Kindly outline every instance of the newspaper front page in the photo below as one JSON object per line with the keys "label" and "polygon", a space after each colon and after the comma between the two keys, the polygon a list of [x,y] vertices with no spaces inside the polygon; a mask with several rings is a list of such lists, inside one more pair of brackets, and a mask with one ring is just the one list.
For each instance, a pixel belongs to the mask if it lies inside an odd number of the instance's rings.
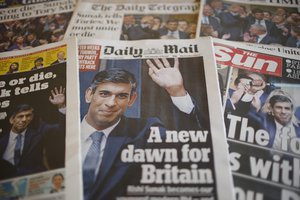
{"label": "newspaper front page", "polygon": [[72,0],[60,0],[58,1],[49,1],[41,3],[32,4],[0,9],[0,53],[2,52],[20,50],[27,49],[50,43],[61,41],[63,38],[75,7],[75,2]]}
{"label": "newspaper front page", "polygon": [[231,167],[233,175],[235,188],[235,193],[238,200],[250,199],[263,200],[286,200],[298,200],[300,197],[300,180],[299,176],[300,158],[299,143],[300,131],[299,127],[300,85],[300,68],[299,49],[277,46],[259,45],[247,46],[240,43],[214,39],[214,44],[215,54],[218,65],[219,79],[224,84],[224,116],[229,146]]}
{"label": "newspaper front page", "polygon": [[79,1],[65,36],[92,37],[119,40],[130,40],[153,39],[187,39],[196,37],[197,25],[199,13],[200,2],[194,1],[181,2],[179,1],[167,1],[163,2],[155,1],[154,2],[148,1],[139,2],[133,1],[116,1],[112,2],[100,1]]}
{"label": "newspaper front page", "polygon": [[249,42],[247,43],[261,44],[275,45],[300,48],[300,8],[298,0],[284,1],[263,1],[213,0],[206,0],[200,11],[201,15],[200,36],[210,36],[216,38],[232,41]]}
{"label": "newspaper front page", "polygon": [[[121,200],[142,199],[152,200],[157,199],[169,200],[174,199],[215,199],[230,200],[234,199],[233,194],[232,175],[230,174],[228,154],[218,86],[216,77],[217,75],[211,47],[212,43],[208,37],[195,40],[155,40],[133,41],[108,41],[92,39],[81,39],[78,46],[80,90],[80,111],[81,127],[79,144],[81,151],[81,159],[80,166],[82,174],[77,179],[83,183],[77,190],[82,191],[84,199],[117,199]],[[101,138],[99,149],[93,148],[94,140],[94,134]],[[90,156],[91,152],[99,157]]]}
{"label": "newspaper front page", "polygon": [[74,85],[76,82],[72,83],[69,76],[76,76],[76,68],[72,67],[77,60],[70,60],[70,49],[76,48],[75,44],[75,40],[71,40],[36,48],[24,51],[5,53],[0,54],[0,80],[1,86],[0,105],[0,153],[1,157],[0,162],[0,199],[65,199],[66,179],[68,179],[65,169],[66,164],[65,159],[65,149],[70,146],[66,143],[66,137],[70,137],[69,127],[66,127],[69,120],[66,116],[70,116],[66,113],[66,106],[72,109],[71,102],[66,101],[66,96],[71,99],[74,92],[69,91],[67,84]]}

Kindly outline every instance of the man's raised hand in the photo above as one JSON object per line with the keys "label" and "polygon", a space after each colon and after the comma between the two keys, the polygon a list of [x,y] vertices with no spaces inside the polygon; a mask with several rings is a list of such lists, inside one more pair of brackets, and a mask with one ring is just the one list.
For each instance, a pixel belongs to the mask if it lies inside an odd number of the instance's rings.
{"label": "man's raised hand", "polygon": [[172,96],[182,96],[186,95],[186,92],[183,83],[183,79],[181,74],[179,70],[179,63],[178,58],[174,58],[174,66],[172,67],[165,57],[160,60],[158,59],[153,59],[154,63],[150,60],[146,60],[147,63],[149,67],[149,72],[148,72],[153,81],[156,83],[161,87],[165,88],[171,97]]}

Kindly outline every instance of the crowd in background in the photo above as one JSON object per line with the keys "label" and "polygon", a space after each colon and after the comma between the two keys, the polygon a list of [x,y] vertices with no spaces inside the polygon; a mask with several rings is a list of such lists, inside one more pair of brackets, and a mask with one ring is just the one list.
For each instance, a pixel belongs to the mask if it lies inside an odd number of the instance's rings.
{"label": "crowd in background", "polygon": [[262,9],[262,7],[256,6],[251,9],[247,9],[244,5],[236,4],[226,5],[220,0],[213,0],[206,4],[203,8],[201,23],[201,36],[210,36],[233,41],[241,41],[255,43],[280,45],[300,48],[300,13],[295,9],[287,9],[280,7],[269,8],[268,10]]}
{"label": "crowd in background", "polygon": [[20,20],[11,21],[5,22],[0,24],[0,52],[26,49],[38,46],[45,44],[61,41],[63,38],[71,17],[72,12],[69,13],[57,14],[39,17]]}
{"label": "crowd in background", "polygon": [[194,22],[189,21],[185,19],[180,19],[169,17],[165,20],[162,19],[162,17],[153,15],[136,16],[134,15],[125,15],[123,20],[122,31],[120,39],[123,40],[130,40],[153,39],[190,39],[195,38],[196,34],[197,24]]}

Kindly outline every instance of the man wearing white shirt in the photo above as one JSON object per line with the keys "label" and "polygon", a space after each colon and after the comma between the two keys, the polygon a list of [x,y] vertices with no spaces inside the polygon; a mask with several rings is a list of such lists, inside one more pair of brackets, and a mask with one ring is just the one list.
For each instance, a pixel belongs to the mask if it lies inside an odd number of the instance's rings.
{"label": "man wearing white shirt", "polygon": [[290,151],[290,142],[292,138],[300,137],[300,123],[294,115],[294,105],[292,99],[287,95],[278,94],[271,97],[269,101],[270,106],[269,107],[269,112],[261,122],[261,127],[268,131],[270,138],[269,143],[269,147],[279,150],[284,151]]}
{"label": "man wearing white shirt", "polygon": [[159,30],[160,36],[168,36],[169,38],[178,39],[188,39],[189,37],[188,33],[184,32],[178,30],[178,20],[174,19],[169,19],[171,20],[168,20],[165,27]]}
{"label": "man wearing white shirt", "polygon": [[[137,169],[137,164],[123,162],[120,157],[122,150],[130,144],[137,148],[146,148],[152,146],[147,141],[152,127],[158,127],[161,137],[164,137],[166,129],[160,120],[156,117],[146,118],[128,118],[123,115],[127,108],[132,106],[137,97],[136,86],[136,81],[134,75],[125,70],[110,70],[97,73],[92,82],[90,87],[86,90],[85,99],[89,106],[88,111],[81,124],[81,134],[82,156],[83,171],[84,195],[85,200],[90,199],[113,199],[117,196],[124,195],[128,184],[135,180],[136,177],[132,177],[132,174],[138,174]],[[166,59],[154,59],[154,61],[146,60],[149,67],[149,75],[156,84],[165,89],[171,97],[173,103],[176,108],[174,111],[176,116],[181,123],[185,123],[184,120],[180,121],[182,118],[190,118],[190,123],[184,124],[187,129],[201,129],[200,114],[197,106],[187,92],[186,92],[181,74],[179,70],[179,62],[176,58],[172,68]],[[96,146],[93,137],[95,133],[99,133],[99,140]],[[88,166],[89,163],[93,163],[94,167]],[[86,177],[92,177],[88,181]],[[93,156],[93,160],[88,159]]]}
{"label": "man wearing white shirt", "polygon": [[[48,100],[59,109],[58,124],[50,124],[37,120],[34,121],[35,118],[38,119],[34,114],[34,108],[28,104],[21,104],[14,106],[14,110],[9,118],[9,122],[11,126],[9,132],[4,134],[0,139],[0,161],[1,159],[0,167],[1,169],[0,174],[0,178],[8,178],[23,175],[27,175],[48,170],[48,167],[45,162],[46,158],[45,156],[46,146],[46,140],[53,138],[59,140],[63,139],[65,134],[65,89],[61,88],[55,88],[51,91],[51,95]],[[64,154],[60,155],[56,157],[64,156]]]}

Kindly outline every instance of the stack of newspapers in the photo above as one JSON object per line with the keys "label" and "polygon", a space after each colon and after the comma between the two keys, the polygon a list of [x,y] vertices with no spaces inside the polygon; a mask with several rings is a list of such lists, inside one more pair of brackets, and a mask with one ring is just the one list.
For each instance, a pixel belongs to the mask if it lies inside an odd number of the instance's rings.
{"label": "stack of newspapers", "polygon": [[30,199],[43,200],[292,200],[300,200],[300,2],[296,0],[212,0],[200,1],[116,0],[1,0],[0,6],[0,200]]}

